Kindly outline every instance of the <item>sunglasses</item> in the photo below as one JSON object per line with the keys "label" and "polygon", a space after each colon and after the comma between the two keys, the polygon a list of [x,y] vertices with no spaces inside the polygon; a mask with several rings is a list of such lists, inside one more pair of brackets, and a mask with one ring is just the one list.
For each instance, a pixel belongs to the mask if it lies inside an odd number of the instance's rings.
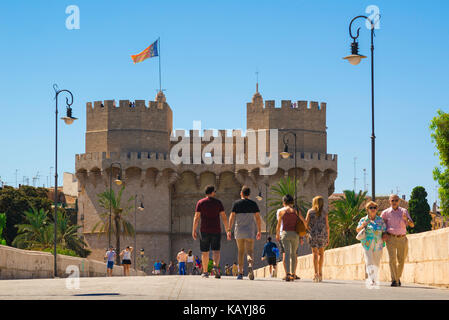
{"label": "sunglasses", "polygon": [[393,202],[398,202],[400,200],[396,199],[393,199],[389,201]]}
{"label": "sunglasses", "polygon": [[374,206],[370,206],[369,209],[376,209],[378,208]]}

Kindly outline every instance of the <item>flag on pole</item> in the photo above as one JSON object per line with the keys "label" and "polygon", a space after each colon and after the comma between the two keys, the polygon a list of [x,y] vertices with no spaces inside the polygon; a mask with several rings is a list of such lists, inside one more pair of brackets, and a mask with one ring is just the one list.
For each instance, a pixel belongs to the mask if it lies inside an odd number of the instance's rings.
{"label": "flag on pole", "polygon": [[134,64],[140,62],[144,61],[145,59],[157,56],[159,56],[158,51],[158,40],[157,40],[140,53],[135,55],[131,55],[131,57],[133,61]]}

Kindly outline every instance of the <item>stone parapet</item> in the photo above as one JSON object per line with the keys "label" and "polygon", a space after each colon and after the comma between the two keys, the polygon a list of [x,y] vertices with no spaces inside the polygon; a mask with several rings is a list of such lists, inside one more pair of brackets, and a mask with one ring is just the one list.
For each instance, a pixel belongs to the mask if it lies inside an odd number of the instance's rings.
{"label": "stone parapet", "polygon": [[[253,164],[249,163],[237,164],[224,164],[225,154],[222,155],[222,164],[213,163],[208,165],[201,159],[201,164],[194,164],[192,154],[190,164],[182,163],[178,165],[171,162],[169,154],[165,153],[147,152],[127,152],[123,153],[109,152],[92,152],[94,153],[76,154],[75,168],[76,172],[83,171],[91,171],[104,170],[108,169],[113,162],[119,162],[124,170],[131,167],[137,167],[142,169],[153,168],[160,168],[160,170],[170,168],[178,171],[179,168],[187,170],[195,168],[202,168],[207,171],[211,171],[212,168],[218,167],[222,168],[222,171],[228,171],[231,167],[236,170],[245,169],[253,169],[261,167],[259,163]],[[297,168],[301,168],[305,170],[316,168],[324,172],[327,169],[337,172],[337,155],[333,154],[326,154],[303,152],[297,152]],[[278,154],[279,160],[279,167],[286,170],[294,167],[294,161],[293,157],[289,159],[282,159]]]}
{"label": "stone parapet", "polygon": [[[54,269],[54,257],[51,253],[19,249],[12,247],[0,245],[0,279],[25,279],[52,278]],[[68,266],[74,266],[78,268],[80,277],[102,277],[106,276],[106,263],[99,261],[76,257],[61,255],[57,255],[58,277],[68,277]],[[113,276],[123,276],[123,266],[114,266],[113,271]],[[130,275],[135,275],[144,276],[145,272],[130,269]]]}
{"label": "stone parapet", "polygon": [[[409,248],[407,257],[405,262],[403,274],[401,278],[401,282],[406,283],[413,283],[431,285],[449,286],[449,228],[442,229],[415,234],[407,235]],[[363,250],[361,243],[349,246],[325,251],[323,271],[323,280],[365,280],[365,266]],[[298,257],[297,273],[301,278],[312,279],[314,275],[313,258],[311,254]],[[383,282],[391,282],[389,266],[389,259],[387,249],[384,247],[379,274],[379,280]],[[256,277],[269,277],[269,270],[267,266],[256,270]],[[285,276],[282,263],[278,263],[277,267],[278,271],[277,276],[281,278]]]}

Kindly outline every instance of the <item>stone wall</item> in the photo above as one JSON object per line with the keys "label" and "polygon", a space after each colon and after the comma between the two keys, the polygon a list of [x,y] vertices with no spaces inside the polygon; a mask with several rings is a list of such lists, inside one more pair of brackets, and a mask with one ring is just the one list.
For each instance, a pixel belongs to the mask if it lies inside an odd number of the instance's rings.
{"label": "stone wall", "polygon": [[[406,283],[414,283],[430,285],[436,285],[449,286],[449,228],[445,228],[438,230],[430,231],[417,234],[412,234],[407,236],[409,249],[407,258],[405,264],[401,282]],[[365,280],[365,269],[363,249],[360,243],[350,246],[325,251],[325,257],[323,271],[323,280],[335,279],[342,280]],[[297,273],[301,278],[312,279],[314,274],[312,255],[298,257]],[[390,276],[388,252],[385,246],[383,252],[379,274],[379,279],[383,282],[391,282]],[[269,277],[268,267],[264,267],[256,270],[256,277]],[[283,278],[285,274],[281,263],[278,263],[278,277]]]}
{"label": "stone wall", "polygon": [[[400,282],[409,283],[416,283],[430,285],[434,285],[449,286],[449,228],[407,235],[409,249],[402,276]],[[323,278],[325,280],[337,279],[340,280],[365,280],[365,263],[361,244],[354,245],[335,249],[327,250],[324,257]],[[297,273],[301,278],[312,279],[314,274],[312,254],[298,257]],[[386,247],[383,250],[379,276],[380,281],[391,282],[388,254]],[[256,270],[256,277],[269,277],[269,271],[267,266]],[[281,261],[278,265],[278,277],[282,279],[285,275]]]}
{"label": "stone wall", "polygon": [[[24,279],[53,278],[54,262],[54,256],[50,253],[37,251],[23,250],[11,247],[0,245],[0,279]],[[106,265],[104,262],[81,258],[62,255],[57,255],[58,277],[68,277],[66,270],[68,266],[73,265],[78,267],[80,273],[80,277],[102,277],[106,276]],[[113,271],[113,276],[123,276],[123,267],[119,266],[114,266]],[[142,272],[131,269],[129,275],[137,275],[141,276],[146,275]]]}

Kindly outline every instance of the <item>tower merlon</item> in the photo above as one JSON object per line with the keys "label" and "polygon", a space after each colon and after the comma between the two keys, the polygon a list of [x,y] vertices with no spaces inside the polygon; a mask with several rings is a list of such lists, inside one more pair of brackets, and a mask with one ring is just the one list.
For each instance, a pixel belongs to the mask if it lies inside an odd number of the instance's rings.
{"label": "tower merlon", "polygon": [[86,110],[88,113],[94,111],[105,111],[103,110],[112,111],[110,110],[117,111],[134,111],[147,110],[145,111],[154,110],[165,110],[168,106],[167,102],[149,101],[148,107],[145,100],[136,100],[133,102],[129,100],[120,100],[117,107],[115,100],[105,100],[103,101],[86,102]]}

